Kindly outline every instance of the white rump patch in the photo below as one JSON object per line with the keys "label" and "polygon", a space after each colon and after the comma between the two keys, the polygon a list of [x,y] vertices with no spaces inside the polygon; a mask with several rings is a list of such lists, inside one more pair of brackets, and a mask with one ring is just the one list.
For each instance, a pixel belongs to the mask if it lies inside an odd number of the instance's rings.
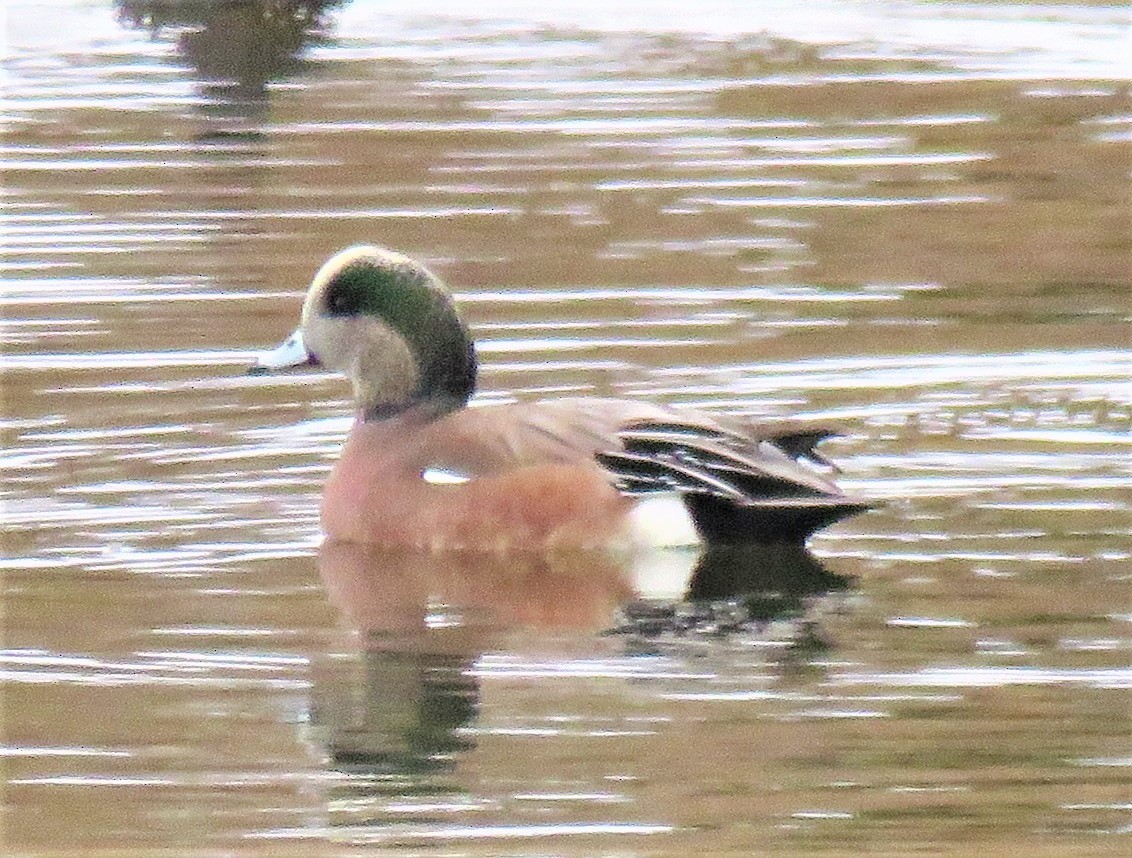
{"label": "white rump patch", "polygon": [[440,485],[460,485],[468,482],[472,479],[469,475],[450,469],[439,467],[429,467],[422,471],[421,476],[424,481],[431,484]]}
{"label": "white rump patch", "polygon": [[677,493],[665,493],[643,496],[636,503],[630,514],[631,536],[638,545],[646,547],[673,548],[698,545],[702,541],[694,526],[690,513]]}
{"label": "white rump patch", "polygon": [[631,561],[633,587],[638,596],[645,599],[666,600],[681,600],[685,598],[698,561],[701,555],[699,550],[688,547],[662,547],[637,551]]}

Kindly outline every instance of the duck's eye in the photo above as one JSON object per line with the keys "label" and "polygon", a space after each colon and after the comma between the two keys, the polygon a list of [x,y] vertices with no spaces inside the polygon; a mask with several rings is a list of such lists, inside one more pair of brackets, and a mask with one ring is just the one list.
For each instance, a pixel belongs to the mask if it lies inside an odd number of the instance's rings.
{"label": "duck's eye", "polygon": [[351,313],[351,302],[350,297],[344,290],[340,290],[331,291],[327,298],[326,302],[328,311],[334,315],[342,315]]}
{"label": "duck's eye", "polygon": [[353,315],[360,312],[365,292],[364,272],[353,270],[348,270],[339,274],[331,283],[326,293],[325,304],[327,312],[331,315]]}

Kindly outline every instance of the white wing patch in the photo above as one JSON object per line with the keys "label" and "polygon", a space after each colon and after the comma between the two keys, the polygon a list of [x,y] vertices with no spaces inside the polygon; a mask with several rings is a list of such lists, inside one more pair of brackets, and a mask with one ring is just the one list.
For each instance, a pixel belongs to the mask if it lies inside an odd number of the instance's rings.
{"label": "white wing patch", "polygon": [[421,473],[421,477],[425,482],[436,485],[460,485],[469,482],[472,478],[467,474],[452,469],[440,467],[427,467]]}

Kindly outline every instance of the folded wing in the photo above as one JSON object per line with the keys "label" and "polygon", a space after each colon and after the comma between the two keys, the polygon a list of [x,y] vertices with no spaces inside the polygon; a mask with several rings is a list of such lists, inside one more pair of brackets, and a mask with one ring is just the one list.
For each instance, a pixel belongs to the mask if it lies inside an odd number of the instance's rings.
{"label": "folded wing", "polygon": [[708,542],[796,542],[842,518],[869,508],[871,503],[844,493],[829,475],[837,470],[815,447],[832,433],[821,431],[772,430],[755,437],[742,432],[701,422],[666,419],[629,422],[616,434],[621,448],[601,451],[595,455],[621,492],[636,496],[669,492],[680,493],[702,537]]}

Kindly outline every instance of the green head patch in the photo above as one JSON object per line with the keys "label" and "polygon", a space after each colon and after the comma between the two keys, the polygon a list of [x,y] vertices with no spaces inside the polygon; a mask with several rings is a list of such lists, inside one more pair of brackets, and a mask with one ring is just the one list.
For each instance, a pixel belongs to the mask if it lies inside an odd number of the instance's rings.
{"label": "green head patch", "polygon": [[330,276],[323,291],[322,313],[332,318],[374,318],[382,321],[402,337],[415,357],[420,373],[420,384],[414,398],[420,401],[430,401],[443,410],[462,406],[474,391],[476,371],[475,353],[468,333],[458,316],[451,296],[431,272],[407,258],[375,249],[373,254],[355,255]]}

